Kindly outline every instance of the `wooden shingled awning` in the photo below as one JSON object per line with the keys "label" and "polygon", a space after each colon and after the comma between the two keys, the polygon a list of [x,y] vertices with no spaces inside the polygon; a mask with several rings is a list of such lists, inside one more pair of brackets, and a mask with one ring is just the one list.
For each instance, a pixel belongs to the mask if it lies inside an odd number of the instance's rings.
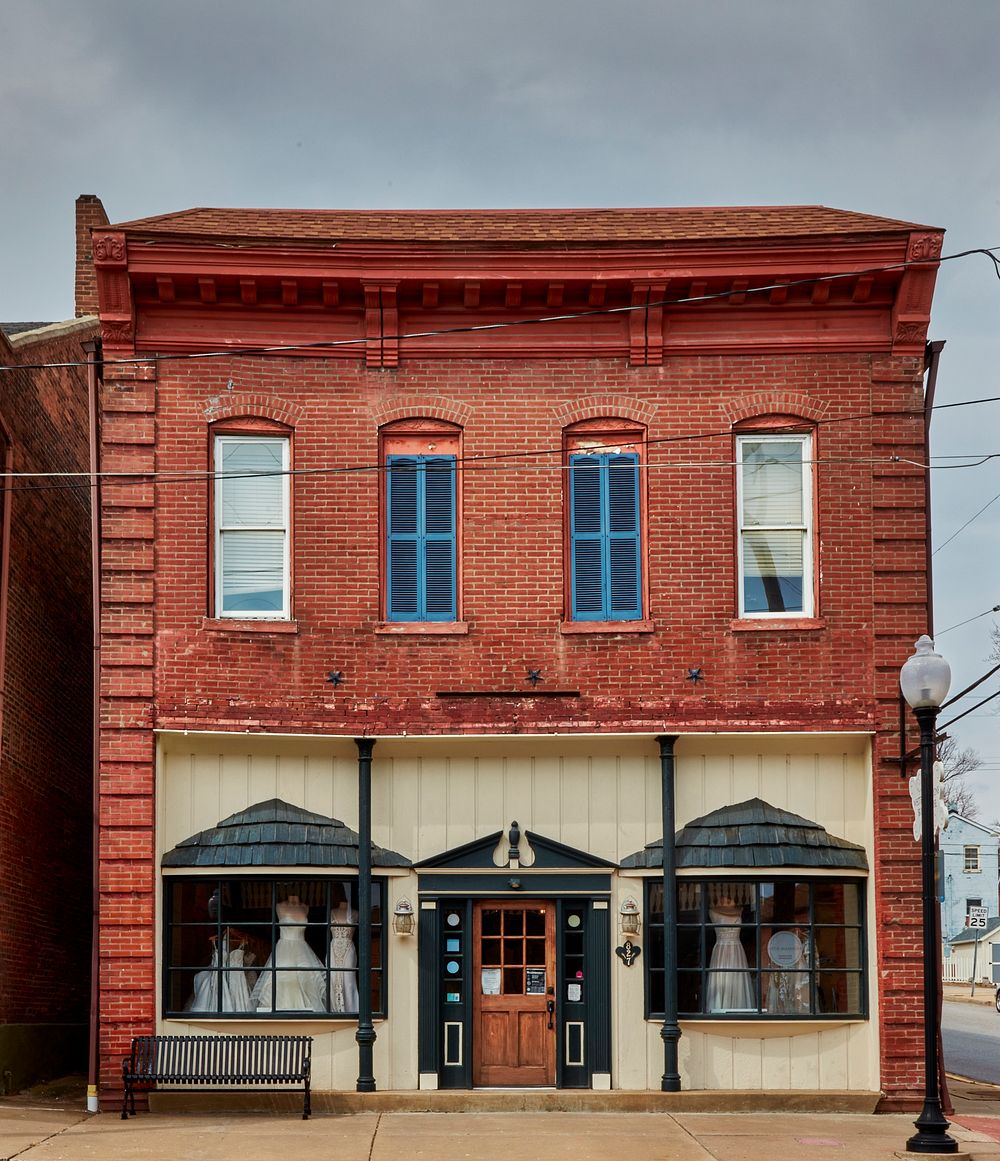
{"label": "wooden shingled awning", "polygon": [[[271,799],[254,805],[221,821],[215,826],[183,840],[163,856],[162,867],[254,867],[273,866],[358,867],[359,835],[339,820],[302,809],[279,799]],[[372,844],[372,865],[383,867],[409,867],[412,863],[404,855]]]}
{"label": "wooden shingled awning", "polygon": [[[715,869],[732,867],[769,869],[784,868],[807,868],[868,870],[868,862],[864,847],[832,835],[817,823],[773,806],[757,797],[740,803],[720,808],[690,822],[675,834],[677,868]],[[621,868],[657,868],[663,865],[662,840],[656,840],[621,861]]]}

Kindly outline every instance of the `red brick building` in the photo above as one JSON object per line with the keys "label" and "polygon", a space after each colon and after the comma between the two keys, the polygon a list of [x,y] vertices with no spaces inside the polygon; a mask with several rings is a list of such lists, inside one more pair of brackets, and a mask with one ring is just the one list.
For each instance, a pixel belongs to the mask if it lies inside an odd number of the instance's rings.
{"label": "red brick building", "polygon": [[494,1086],[846,1090],[902,1108],[921,1090],[919,919],[919,873],[908,795],[896,765],[898,668],[927,624],[923,388],[927,323],[942,235],[937,229],[816,206],[707,209],[384,212],[192,210],[97,229],[93,236],[104,349],[101,469],[128,475],[102,492],[101,1051],[103,1100],[116,1102],[118,1062],[132,1035],[160,1030],[309,1030],[315,1037],[314,1086],[362,1089]]}
{"label": "red brick building", "polygon": [[63,323],[0,323],[0,461],[7,476],[0,500],[0,917],[0,1070],[4,1092],[86,1068],[93,916],[93,700],[90,496],[87,484],[89,415],[87,374],[82,366],[46,366],[79,363],[87,358],[83,345],[97,340],[96,299],[80,302],[82,317]]}

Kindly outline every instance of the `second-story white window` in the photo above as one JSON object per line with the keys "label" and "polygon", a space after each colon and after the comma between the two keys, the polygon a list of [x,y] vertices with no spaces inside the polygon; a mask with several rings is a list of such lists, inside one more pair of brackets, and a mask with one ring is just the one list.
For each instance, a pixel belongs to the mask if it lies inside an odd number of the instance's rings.
{"label": "second-story white window", "polygon": [[980,848],[976,845],[968,845],[964,847],[964,860],[963,871],[969,873],[977,873],[981,870],[980,861]]}
{"label": "second-story white window", "polygon": [[215,616],[224,617],[287,620],[290,615],[290,523],[289,440],[285,437],[230,435],[218,435],[215,439]]}
{"label": "second-story white window", "polygon": [[739,609],[740,617],[810,617],[814,615],[813,544],[811,448],[811,435],[754,434],[736,436],[737,466]]}

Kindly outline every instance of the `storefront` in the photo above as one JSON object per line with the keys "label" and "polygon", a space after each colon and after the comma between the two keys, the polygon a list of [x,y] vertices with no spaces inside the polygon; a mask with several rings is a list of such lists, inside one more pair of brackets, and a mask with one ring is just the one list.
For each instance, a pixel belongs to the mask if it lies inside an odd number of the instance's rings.
{"label": "storefront", "polygon": [[[676,918],[665,924],[657,746],[653,738],[591,737],[381,739],[374,748],[369,993],[374,1024],[374,1075],[379,1089],[529,1087],[657,1090],[663,1073],[667,951],[674,942],[678,1025],[677,1061],[683,1087],[877,1091],[878,1061],[871,960],[870,823],[864,800],[868,741],[861,736],[793,735],[769,738],[728,736],[681,738],[677,748]],[[357,752],[351,739],[160,736],[162,826],[159,975],[162,1031],[306,1030],[315,1037],[314,1086],[318,1090],[352,1089],[358,1070],[358,943],[366,918],[359,910],[358,835],[341,817],[357,818]],[[451,843],[503,810],[515,816],[478,837]],[[241,807],[220,820],[207,817],[223,803]],[[272,795],[242,805],[237,796]]]}

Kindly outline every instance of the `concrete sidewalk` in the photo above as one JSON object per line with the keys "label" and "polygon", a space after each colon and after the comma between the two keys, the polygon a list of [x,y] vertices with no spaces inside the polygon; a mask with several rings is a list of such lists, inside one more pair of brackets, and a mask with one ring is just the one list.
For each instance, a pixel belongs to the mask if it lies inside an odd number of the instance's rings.
{"label": "concrete sidewalk", "polygon": [[[609,1161],[805,1161],[833,1158],[893,1161],[912,1131],[912,1117],[845,1114],[729,1113],[368,1113],[336,1116],[321,1114],[306,1122],[294,1114],[181,1114],[143,1113],[125,1122],[112,1113],[93,1116],[67,1110],[0,1106],[0,1158],[27,1161],[315,1161],[443,1161],[453,1158],[469,1161]],[[1000,1160],[1000,1117],[958,1114],[952,1128],[963,1155],[984,1161]]]}

